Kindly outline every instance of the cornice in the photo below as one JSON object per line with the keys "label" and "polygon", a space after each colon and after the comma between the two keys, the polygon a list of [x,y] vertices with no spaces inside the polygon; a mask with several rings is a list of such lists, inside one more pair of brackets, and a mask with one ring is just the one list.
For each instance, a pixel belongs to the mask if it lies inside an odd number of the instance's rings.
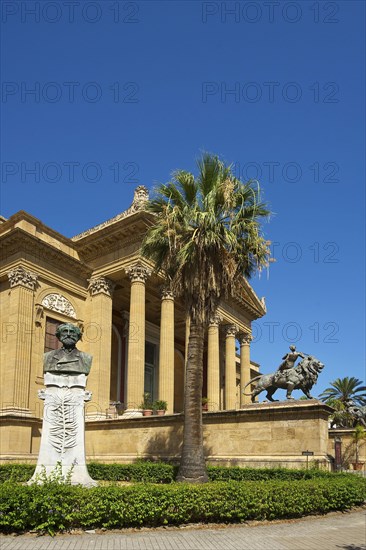
{"label": "cornice", "polygon": [[141,242],[144,236],[142,231],[134,231],[130,230],[126,233],[126,227],[120,227],[117,232],[115,226],[109,234],[103,235],[98,234],[94,235],[92,240],[86,239],[80,242],[80,249],[79,246],[79,242],[76,243],[79,249],[78,252],[85,262],[91,262],[96,259],[109,254],[118,252],[118,251],[122,252],[122,249],[131,245],[137,244]]}
{"label": "cornice", "polygon": [[[260,299],[248,281],[244,276],[242,282],[242,288],[244,292],[246,303],[261,317],[265,315],[267,310],[266,311],[266,306],[264,296]],[[242,299],[242,296],[239,297]]]}
{"label": "cornice", "polygon": [[13,255],[26,255],[30,262],[36,267],[39,272],[39,264],[44,262],[58,268],[62,265],[62,269],[67,271],[82,278],[90,277],[92,270],[88,265],[49,244],[35,236],[32,235],[20,228],[14,228],[13,230],[2,235],[0,235],[1,253],[0,259],[3,264]]}
{"label": "cornice", "polygon": [[144,205],[149,201],[149,196],[148,189],[144,186],[140,185],[135,189],[133,201],[131,205],[128,209],[105,221],[71,238],[75,242],[79,240],[89,236],[95,233],[98,233],[108,227],[112,226],[120,221],[125,219],[138,213],[144,212]]}
{"label": "cornice", "polygon": [[47,234],[55,239],[72,248],[75,246],[72,240],[43,223],[43,222],[34,216],[23,210],[20,210],[14,214],[9,218],[5,221],[0,224],[0,237],[9,232],[13,229],[15,231],[20,228],[15,227],[15,224],[22,221],[26,221],[35,227],[37,231]]}

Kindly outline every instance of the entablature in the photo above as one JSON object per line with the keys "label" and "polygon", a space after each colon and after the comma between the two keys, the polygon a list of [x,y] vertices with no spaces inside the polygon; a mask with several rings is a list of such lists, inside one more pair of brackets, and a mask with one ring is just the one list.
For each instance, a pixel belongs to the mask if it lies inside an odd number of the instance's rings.
{"label": "entablature", "polygon": [[81,257],[86,261],[92,263],[97,261],[98,265],[102,264],[105,257],[109,262],[111,255],[114,260],[122,259],[126,253],[132,248],[138,249],[142,241],[149,226],[152,225],[152,215],[142,211],[130,215],[128,218],[123,218],[112,224],[79,238],[75,241],[75,245],[78,250]]}
{"label": "entablature", "polygon": [[78,253],[71,239],[68,238],[47,226],[42,221],[28,213],[21,210],[13,215],[7,220],[0,224],[0,239],[10,234],[11,235],[20,230],[25,233],[36,238],[47,245],[63,252],[74,259],[79,260]]}
{"label": "entablature", "polygon": [[[1,252],[0,261],[3,266],[12,263],[25,260],[32,264],[34,269],[39,272],[41,268],[47,273],[51,273],[55,270],[64,273],[66,272],[81,279],[87,278],[91,272],[91,268],[76,258],[31,234],[19,228],[16,228],[0,236]],[[52,266],[52,270],[47,270],[47,266]]]}

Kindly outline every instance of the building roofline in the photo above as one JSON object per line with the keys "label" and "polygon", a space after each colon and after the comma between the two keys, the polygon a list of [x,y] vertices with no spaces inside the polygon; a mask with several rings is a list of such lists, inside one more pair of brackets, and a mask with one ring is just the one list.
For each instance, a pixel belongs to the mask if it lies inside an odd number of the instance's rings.
{"label": "building roofline", "polygon": [[74,244],[72,240],[47,225],[38,218],[27,212],[28,211],[20,210],[12,215],[2,223],[0,225],[0,235],[5,233],[9,230],[13,228],[18,222],[23,221],[28,222],[33,225],[39,230],[41,230],[64,243],[65,244],[73,248]]}

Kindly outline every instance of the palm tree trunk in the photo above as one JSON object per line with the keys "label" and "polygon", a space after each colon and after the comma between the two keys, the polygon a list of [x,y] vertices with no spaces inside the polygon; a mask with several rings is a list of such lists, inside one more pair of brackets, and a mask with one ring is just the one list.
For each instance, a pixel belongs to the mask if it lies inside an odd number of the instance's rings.
{"label": "palm tree trunk", "polygon": [[204,326],[191,320],[188,348],[188,355],[186,369],[185,396],[184,397],[184,419],[183,442],[181,460],[177,480],[182,482],[199,483],[207,482],[208,478],[206,470],[203,447],[202,401],[203,369]]}

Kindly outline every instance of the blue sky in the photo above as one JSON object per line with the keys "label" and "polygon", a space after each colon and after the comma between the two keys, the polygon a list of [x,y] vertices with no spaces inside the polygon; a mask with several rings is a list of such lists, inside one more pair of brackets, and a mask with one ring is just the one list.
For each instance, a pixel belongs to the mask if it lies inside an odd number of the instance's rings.
{"label": "blue sky", "polygon": [[1,212],[6,218],[20,209],[26,210],[54,229],[70,237],[121,212],[131,204],[134,187],[141,183],[151,188],[158,182],[167,181],[174,168],[195,169],[195,160],[203,150],[216,153],[235,166],[236,173],[244,179],[257,178],[274,215],[264,229],[277,261],[252,284],[259,296],[266,296],[268,315],[255,324],[251,358],[260,363],[264,373],[274,370],[291,344],[320,358],[326,366],[313,393],[318,394],[336,377],[355,376],[365,381],[364,314],[364,206],[365,148],[364,65],[365,6],[364,2],[206,2],[194,1],[88,2],[2,1],[2,83]]}

